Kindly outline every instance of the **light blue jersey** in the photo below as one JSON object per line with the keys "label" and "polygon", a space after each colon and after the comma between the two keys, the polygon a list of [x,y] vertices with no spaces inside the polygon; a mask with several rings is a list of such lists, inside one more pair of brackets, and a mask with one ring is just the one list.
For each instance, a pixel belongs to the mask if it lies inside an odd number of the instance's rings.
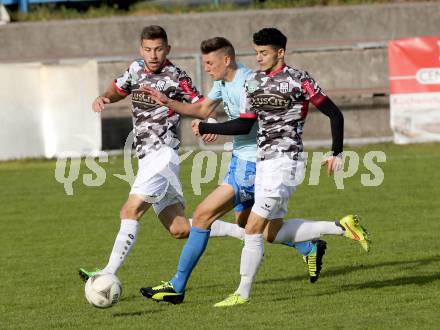
{"label": "light blue jersey", "polygon": [[[252,72],[252,70],[241,64],[237,63],[237,70],[232,81],[229,82],[225,81],[215,81],[212,88],[207,97],[215,101],[219,101],[223,100],[224,105],[224,109],[230,120],[235,119],[240,117],[240,106],[242,102],[242,97],[244,97],[244,82],[249,77]],[[240,135],[234,136],[233,145],[233,155],[241,159],[256,162],[256,151],[257,153],[256,139],[258,127],[258,123],[255,123],[250,133],[246,135]]]}
{"label": "light blue jersey", "polygon": [[[234,208],[236,212],[242,212],[243,210],[251,208],[254,203],[255,189],[254,185],[256,170],[256,161],[257,143],[256,139],[257,131],[257,124],[254,125],[249,135],[235,136],[234,139],[233,154],[226,177],[224,182],[232,187],[235,193],[234,202]],[[176,293],[184,293],[191,273],[205,250],[210,234],[210,230],[192,227],[189,237],[181,253],[176,274],[169,282]],[[218,101],[223,100],[225,111],[230,119],[238,118],[240,114],[241,98],[244,97],[244,82],[249,77],[252,72],[250,69],[238,63],[238,69],[235,74],[234,78],[231,82],[215,81],[211,90],[207,97],[213,100]],[[299,252],[305,256],[309,256],[312,252],[317,253],[317,244],[309,241],[299,243],[283,242],[283,244],[296,248]]]}

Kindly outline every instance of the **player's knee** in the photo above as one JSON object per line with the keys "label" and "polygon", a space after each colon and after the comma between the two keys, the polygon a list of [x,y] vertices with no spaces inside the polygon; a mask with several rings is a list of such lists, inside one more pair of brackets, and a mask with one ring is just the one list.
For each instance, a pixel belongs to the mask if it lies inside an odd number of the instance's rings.
{"label": "player's knee", "polygon": [[179,226],[173,226],[175,227],[170,227],[170,229],[169,231],[172,237],[176,239],[184,239],[188,237],[189,235],[190,229],[189,225],[188,227]]}
{"label": "player's knee", "polygon": [[250,223],[248,222],[245,227],[246,234],[260,234],[261,232],[261,231],[258,225],[254,223]]}
{"label": "player's knee", "polygon": [[120,219],[133,219],[137,220],[141,217],[143,213],[142,210],[136,207],[128,205],[125,205],[121,208],[120,213]]}
{"label": "player's knee", "polygon": [[210,222],[210,221],[212,217],[213,216],[211,211],[207,210],[203,207],[198,206],[194,212],[193,217],[193,225],[204,225]]}
{"label": "player's knee", "polygon": [[263,234],[264,231],[266,226],[266,221],[260,217],[255,215],[251,214],[246,224],[245,230],[246,234],[251,234],[249,235],[258,234]]}
{"label": "player's knee", "polygon": [[120,219],[132,219],[132,212],[129,211],[131,210],[129,210],[124,206],[125,207],[121,208],[120,213]]}

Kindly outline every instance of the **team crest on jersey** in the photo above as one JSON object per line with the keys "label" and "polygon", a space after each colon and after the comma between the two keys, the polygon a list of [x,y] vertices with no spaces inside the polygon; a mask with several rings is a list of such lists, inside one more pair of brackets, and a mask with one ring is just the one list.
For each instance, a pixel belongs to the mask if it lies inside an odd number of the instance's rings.
{"label": "team crest on jersey", "polygon": [[256,91],[258,88],[258,82],[255,80],[251,80],[247,82],[247,91],[248,93],[252,93]]}
{"label": "team crest on jersey", "polygon": [[279,91],[282,93],[287,93],[289,89],[289,83],[287,82],[280,82],[279,87]]}
{"label": "team crest on jersey", "polygon": [[156,87],[155,86],[156,90],[161,91],[163,91],[164,88],[166,84],[167,83],[163,80],[159,80],[158,82],[157,80]]}

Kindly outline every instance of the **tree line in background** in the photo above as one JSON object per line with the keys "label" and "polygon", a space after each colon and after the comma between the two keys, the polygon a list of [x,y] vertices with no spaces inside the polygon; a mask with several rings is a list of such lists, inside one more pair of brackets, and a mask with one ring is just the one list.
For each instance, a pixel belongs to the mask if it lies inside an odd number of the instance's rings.
{"label": "tree line in background", "polygon": [[17,6],[7,6],[12,21],[41,21],[65,19],[76,19],[119,16],[143,16],[165,14],[173,14],[197,12],[227,11],[236,10],[261,9],[291,8],[299,7],[322,6],[360,4],[383,3],[404,2],[401,0],[180,0],[152,0],[148,1],[130,0],[97,0],[99,1],[60,2],[45,4],[30,4],[28,14],[20,13]]}

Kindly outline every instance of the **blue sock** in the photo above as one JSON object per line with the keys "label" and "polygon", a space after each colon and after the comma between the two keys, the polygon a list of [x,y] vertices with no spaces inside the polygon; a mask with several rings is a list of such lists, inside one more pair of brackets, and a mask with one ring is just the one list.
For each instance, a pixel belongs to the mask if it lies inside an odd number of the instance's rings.
{"label": "blue sock", "polygon": [[189,279],[191,273],[205,249],[207,245],[210,233],[210,230],[206,230],[195,227],[192,227],[190,233],[189,237],[181,253],[176,274],[175,275],[170,282],[176,292],[183,292]]}
{"label": "blue sock", "polygon": [[305,256],[308,256],[313,249],[315,245],[313,242],[309,241],[304,241],[306,242],[291,243],[293,242],[283,242],[282,244],[292,247],[298,250],[298,252]]}

